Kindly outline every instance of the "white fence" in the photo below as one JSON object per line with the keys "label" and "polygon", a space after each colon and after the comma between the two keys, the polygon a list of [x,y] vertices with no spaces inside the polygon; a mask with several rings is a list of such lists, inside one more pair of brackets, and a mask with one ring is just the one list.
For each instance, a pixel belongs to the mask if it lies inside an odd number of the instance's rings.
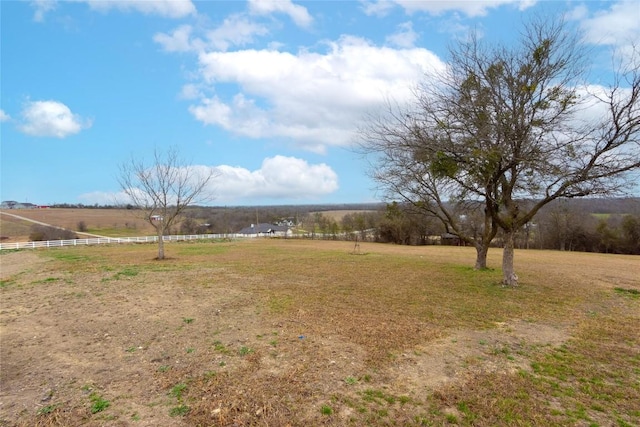
{"label": "white fence", "polygon": [[[149,243],[158,241],[158,236],[145,236],[141,237],[97,238],[62,240],[41,241],[6,243],[0,243],[0,250],[17,249],[51,248],[69,246],[96,245],[103,244],[140,243]],[[197,240],[218,239],[229,239],[253,237],[256,236],[237,234],[205,234],[201,235],[177,235],[163,236],[164,242]]]}

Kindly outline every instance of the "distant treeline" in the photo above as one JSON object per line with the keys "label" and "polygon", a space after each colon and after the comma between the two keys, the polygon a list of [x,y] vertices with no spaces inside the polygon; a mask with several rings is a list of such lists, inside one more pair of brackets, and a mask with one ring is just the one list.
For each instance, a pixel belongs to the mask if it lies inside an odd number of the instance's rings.
{"label": "distant treeline", "polygon": [[[441,223],[429,216],[416,211],[409,206],[397,203],[371,203],[367,204],[254,206],[219,207],[193,206],[186,211],[185,218],[174,232],[186,234],[205,233],[235,233],[251,224],[264,223],[292,225],[298,231],[314,238],[339,239],[357,239],[411,245],[440,244],[460,244],[454,236],[447,236]],[[518,234],[517,246],[521,248],[632,254],[640,254],[640,198],[584,198],[555,201],[543,208],[529,225]],[[64,208],[137,209],[133,206],[120,206],[69,204],[56,204],[51,207]],[[473,220],[478,216],[471,206],[464,216],[470,231],[480,230],[481,222]],[[338,210],[353,211],[340,218],[323,214],[323,212]],[[501,246],[501,236],[497,235],[494,245]],[[533,203],[523,199],[522,203]]]}

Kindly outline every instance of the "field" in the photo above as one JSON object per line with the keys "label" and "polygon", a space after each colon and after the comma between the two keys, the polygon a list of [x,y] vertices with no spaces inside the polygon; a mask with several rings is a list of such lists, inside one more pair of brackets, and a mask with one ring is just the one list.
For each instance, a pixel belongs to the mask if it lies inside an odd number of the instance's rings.
{"label": "field", "polygon": [[314,215],[315,213],[319,213],[325,217],[333,220],[340,223],[344,216],[352,214],[365,213],[373,213],[377,211],[371,210],[325,210],[327,211],[310,212],[310,215]]}
{"label": "field", "polygon": [[[171,243],[166,248],[169,259],[156,262],[154,245],[83,247],[1,253],[0,320],[1,359],[0,426],[316,426],[529,425],[640,426],[640,258],[631,256],[535,251],[516,251],[516,266],[522,285],[514,290],[500,287],[500,269],[478,272],[468,267],[474,260],[473,249],[452,247],[406,247],[363,243],[356,254],[351,243],[264,239],[250,241]],[[501,253],[491,250],[488,264],[498,267]]]}
{"label": "field", "polygon": [[[51,208],[49,209],[35,209],[1,210],[5,213],[18,215],[33,220],[77,231],[79,222],[83,222],[87,232],[108,237],[119,237],[153,235],[154,231],[150,225],[136,216],[134,211],[123,209],[91,209]],[[3,237],[3,242],[29,241],[28,237],[31,229],[32,223],[14,218],[7,215],[0,215],[0,233]]]}

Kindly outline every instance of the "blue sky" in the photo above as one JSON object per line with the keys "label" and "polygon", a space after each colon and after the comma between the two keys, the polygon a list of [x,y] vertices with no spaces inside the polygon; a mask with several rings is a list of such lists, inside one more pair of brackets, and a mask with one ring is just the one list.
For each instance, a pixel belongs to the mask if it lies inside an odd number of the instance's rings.
{"label": "blue sky", "polygon": [[438,1],[401,0],[296,2],[287,0],[217,1],[165,0],[68,0],[0,1],[1,37],[0,89],[1,199],[46,204],[60,203],[109,204],[119,195],[118,166],[133,157],[150,161],[154,151],[176,146],[188,164],[217,168],[214,205],[354,203],[378,201],[375,185],[367,176],[367,163],[352,150],[357,128],[367,114],[377,111],[389,97],[401,103],[410,99],[412,88],[431,70],[444,68],[447,46],[476,29],[483,39],[508,42],[518,33],[521,22],[534,13],[552,14],[563,13],[593,48],[595,81],[606,75],[613,51],[624,52],[632,41],[640,42],[640,1]]}

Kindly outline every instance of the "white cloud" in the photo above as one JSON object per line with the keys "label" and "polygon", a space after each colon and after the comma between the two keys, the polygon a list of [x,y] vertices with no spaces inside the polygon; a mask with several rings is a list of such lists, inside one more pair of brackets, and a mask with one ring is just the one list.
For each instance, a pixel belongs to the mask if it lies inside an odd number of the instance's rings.
{"label": "white cloud", "polygon": [[31,101],[27,102],[22,112],[22,123],[18,128],[23,132],[29,135],[36,136],[64,138],[71,135],[78,133],[83,129],[91,127],[92,123],[90,120],[85,120],[73,113],[65,104],[55,101],[50,100],[48,101]]}
{"label": "white cloud", "polygon": [[204,32],[201,37],[194,36],[194,28],[189,25],[183,25],[176,28],[170,33],[156,33],[152,39],[162,46],[165,51],[170,52],[203,52],[207,49],[225,51],[234,46],[243,46],[254,42],[256,36],[263,36],[268,34],[268,29],[263,25],[253,22],[242,15],[238,14],[227,17],[217,28]]}
{"label": "white cloud", "polygon": [[[196,14],[196,10],[195,6],[191,0],[71,0],[75,2],[88,4],[91,9],[105,12],[113,9],[117,9],[123,11],[135,11],[150,15],[157,15],[169,18],[182,18],[189,15]],[[58,3],[57,0],[32,0],[31,5],[35,9],[34,16],[34,20],[38,22],[42,22],[46,13],[54,9]]]}
{"label": "white cloud", "polygon": [[263,36],[269,33],[267,28],[260,24],[253,22],[241,15],[232,15],[224,20],[221,26],[215,29],[207,32],[207,38],[212,47],[219,50],[226,50],[231,46],[243,46],[254,42],[254,36]]}
{"label": "white cloud", "polygon": [[180,99],[191,100],[196,99],[202,96],[201,92],[197,85],[193,84],[185,84],[182,88],[180,93],[179,96]]}
{"label": "white cloud", "polygon": [[387,15],[395,6],[394,2],[390,0],[378,0],[376,1],[360,0],[364,13],[369,16],[375,15],[373,16],[383,17]]}
{"label": "white cloud", "polygon": [[106,11],[113,9],[117,9],[123,11],[135,11],[150,15],[157,15],[169,18],[182,18],[196,13],[196,8],[191,0],[79,0],[87,3],[93,10]]}
{"label": "white cloud", "polygon": [[302,51],[296,54],[267,50],[246,50],[231,52],[212,52],[199,54],[200,71],[203,82],[214,87],[227,83],[237,84],[242,90],[226,100],[220,97],[202,98],[199,104],[190,106],[191,113],[203,123],[219,126],[231,132],[255,138],[286,138],[307,149],[321,153],[327,145],[347,145],[352,141],[354,128],[367,111],[383,103],[386,98],[391,97],[401,102],[410,98],[413,86],[427,73],[445,68],[440,59],[428,50],[420,48],[398,49],[374,46],[365,40],[354,37],[344,37],[337,41],[327,43],[328,51],[324,53]]}
{"label": "white cloud", "polygon": [[[335,192],[338,188],[338,177],[331,167],[323,163],[317,164],[310,164],[302,159],[278,155],[264,159],[260,169],[252,171],[236,166],[221,165],[213,167],[216,174],[205,191],[213,196],[213,201],[218,204],[222,203],[229,204],[249,202],[264,198],[299,200],[313,200],[319,197]],[[132,202],[124,192],[113,193],[97,191],[80,195],[78,199],[87,204],[124,204]],[[190,168],[196,172],[201,169],[205,174],[212,169],[208,166],[195,165]]]}
{"label": "white cloud", "polygon": [[305,7],[293,4],[290,0],[249,0],[249,9],[251,13],[261,15],[271,14],[277,12],[287,14],[299,27],[308,27],[312,24],[313,19]]}
{"label": "white cloud", "polygon": [[228,166],[219,166],[215,168],[220,174],[215,180],[215,188],[216,200],[231,201],[247,199],[269,198],[309,200],[332,193],[338,189],[338,178],[332,168],[324,163],[313,165],[302,159],[278,155],[264,160],[259,170],[251,171],[245,168]]}
{"label": "white cloud", "polygon": [[410,48],[414,46],[417,39],[418,39],[419,35],[414,31],[412,22],[408,21],[399,25],[397,32],[391,35],[386,38],[387,43],[403,48]]}
{"label": "white cloud", "polygon": [[[597,12],[593,17],[583,20],[582,25],[588,42],[600,45],[616,45],[621,46],[628,45],[634,42],[637,44],[640,39],[640,25],[638,25],[640,14],[640,3],[636,0],[628,0],[612,3],[608,10]],[[575,11],[574,15],[580,16]]]}
{"label": "white cloud", "polygon": [[101,205],[124,205],[131,202],[129,196],[125,193],[121,191],[119,192],[113,192],[93,191],[95,192],[84,193],[78,196],[78,200],[82,203],[86,205],[92,205],[96,204]]}
{"label": "white cloud", "polygon": [[199,39],[191,40],[192,28],[190,25],[182,25],[173,30],[171,34],[157,33],[153,36],[153,40],[162,46],[165,51],[170,52],[186,52],[196,50],[196,51],[203,47],[204,43]]}
{"label": "white cloud", "polygon": [[[517,6],[519,10],[524,10],[533,6],[537,2],[534,0],[495,0],[471,1],[429,0],[392,0],[392,2],[403,8],[406,13],[425,12],[434,15],[440,15],[449,12],[460,12],[468,16],[483,16],[487,14],[489,10],[505,5],[513,5]],[[364,2],[365,13],[372,15],[385,15],[391,7],[391,0],[379,0],[375,1]]]}
{"label": "white cloud", "polygon": [[43,22],[46,13],[56,8],[57,0],[31,0],[31,5],[35,10],[33,20],[37,22]]}
{"label": "white cloud", "polygon": [[230,107],[222,102],[216,97],[212,98],[204,98],[200,105],[189,107],[189,111],[193,114],[196,119],[206,124],[218,125],[226,129],[230,129],[232,127],[231,116],[233,114]]}
{"label": "white cloud", "polygon": [[8,114],[3,111],[5,110],[0,109],[0,122],[2,122],[9,121],[11,118]]}

